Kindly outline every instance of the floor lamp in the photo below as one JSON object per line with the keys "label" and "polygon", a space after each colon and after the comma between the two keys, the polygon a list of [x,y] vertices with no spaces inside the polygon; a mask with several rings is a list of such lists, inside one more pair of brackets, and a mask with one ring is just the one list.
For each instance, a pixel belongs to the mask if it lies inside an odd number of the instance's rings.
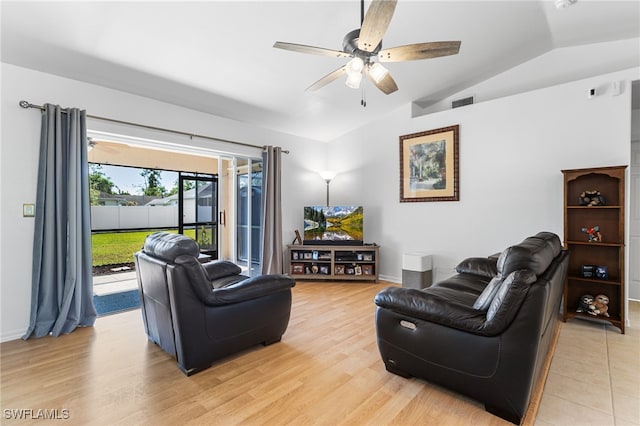
{"label": "floor lamp", "polygon": [[323,171],[319,173],[321,177],[325,180],[326,184],[326,206],[329,206],[329,188],[331,180],[335,177],[337,173],[333,171]]}

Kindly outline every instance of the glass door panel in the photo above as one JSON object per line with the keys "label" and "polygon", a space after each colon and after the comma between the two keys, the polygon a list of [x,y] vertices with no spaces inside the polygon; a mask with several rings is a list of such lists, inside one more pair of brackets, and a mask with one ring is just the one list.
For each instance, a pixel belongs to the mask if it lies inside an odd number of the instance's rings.
{"label": "glass door panel", "polygon": [[184,173],[180,173],[179,180],[179,232],[194,238],[200,247],[200,251],[216,259],[218,258],[218,247],[217,222],[218,210],[217,201],[218,197],[217,182],[217,177],[213,175],[196,175]]}

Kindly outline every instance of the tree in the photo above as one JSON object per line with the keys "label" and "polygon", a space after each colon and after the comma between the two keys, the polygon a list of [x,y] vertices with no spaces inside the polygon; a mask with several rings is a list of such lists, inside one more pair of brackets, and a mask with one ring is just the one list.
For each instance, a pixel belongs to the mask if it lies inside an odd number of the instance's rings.
{"label": "tree", "polygon": [[114,188],[117,188],[111,179],[102,172],[102,166],[99,164],[90,164],[89,167],[90,172],[89,177],[89,185],[90,205],[97,205],[100,194],[101,193],[113,194]]}
{"label": "tree", "polygon": [[[187,179],[183,180],[183,191],[187,191],[194,188],[195,186],[195,181],[191,180],[185,180]],[[179,184],[179,179],[176,179],[174,186],[165,196],[169,196],[177,194],[179,190],[178,186]]]}
{"label": "tree", "polygon": [[113,192],[115,185],[111,179],[102,172],[102,166],[98,164],[90,164],[89,167],[90,171],[89,178],[90,184],[90,188],[95,190],[109,194],[113,194]]}
{"label": "tree", "polygon": [[164,197],[168,191],[161,185],[161,174],[159,170],[153,169],[142,169],[140,174],[145,180],[145,184],[143,187],[143,194],[149,196],[157,196]]}

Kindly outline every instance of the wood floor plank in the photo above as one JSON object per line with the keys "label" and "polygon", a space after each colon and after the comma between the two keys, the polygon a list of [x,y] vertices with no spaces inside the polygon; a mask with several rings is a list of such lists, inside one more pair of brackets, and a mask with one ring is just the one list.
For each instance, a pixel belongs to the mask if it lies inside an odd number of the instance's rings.
{"label": "wood floor plank", "polygon": [[[374,295],[391,283],[299,282],[293,290],[293,303],[290,325],[281,342],[266,347],[257,346],[220,361],[202,372],[188,378],[178,369],[175,360],[146,339],[139,310],[99,318],[94,327],[79,329],[63,337],[12,341],[0,344],[2,409],[69,409],[68,425],[154,424],[295,425],[366,425],[457,424],[503,425],[510,424],[485,412],[481,404],[418,379],[405,379],[386,372],[377,348],[374,319],[375,312]],[[20,421],[3,418],[3,424],[42,424],[40,420]]]}

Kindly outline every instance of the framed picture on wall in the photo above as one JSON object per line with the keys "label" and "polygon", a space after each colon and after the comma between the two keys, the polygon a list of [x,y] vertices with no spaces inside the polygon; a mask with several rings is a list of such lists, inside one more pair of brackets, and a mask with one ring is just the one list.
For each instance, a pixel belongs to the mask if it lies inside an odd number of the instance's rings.
{"label": "framed picture on wall", "polygon": [[459,125],[447,127],[400,136],[400,202],[451,201],[459,201],[459,155],[458,151],[459,139]]}

